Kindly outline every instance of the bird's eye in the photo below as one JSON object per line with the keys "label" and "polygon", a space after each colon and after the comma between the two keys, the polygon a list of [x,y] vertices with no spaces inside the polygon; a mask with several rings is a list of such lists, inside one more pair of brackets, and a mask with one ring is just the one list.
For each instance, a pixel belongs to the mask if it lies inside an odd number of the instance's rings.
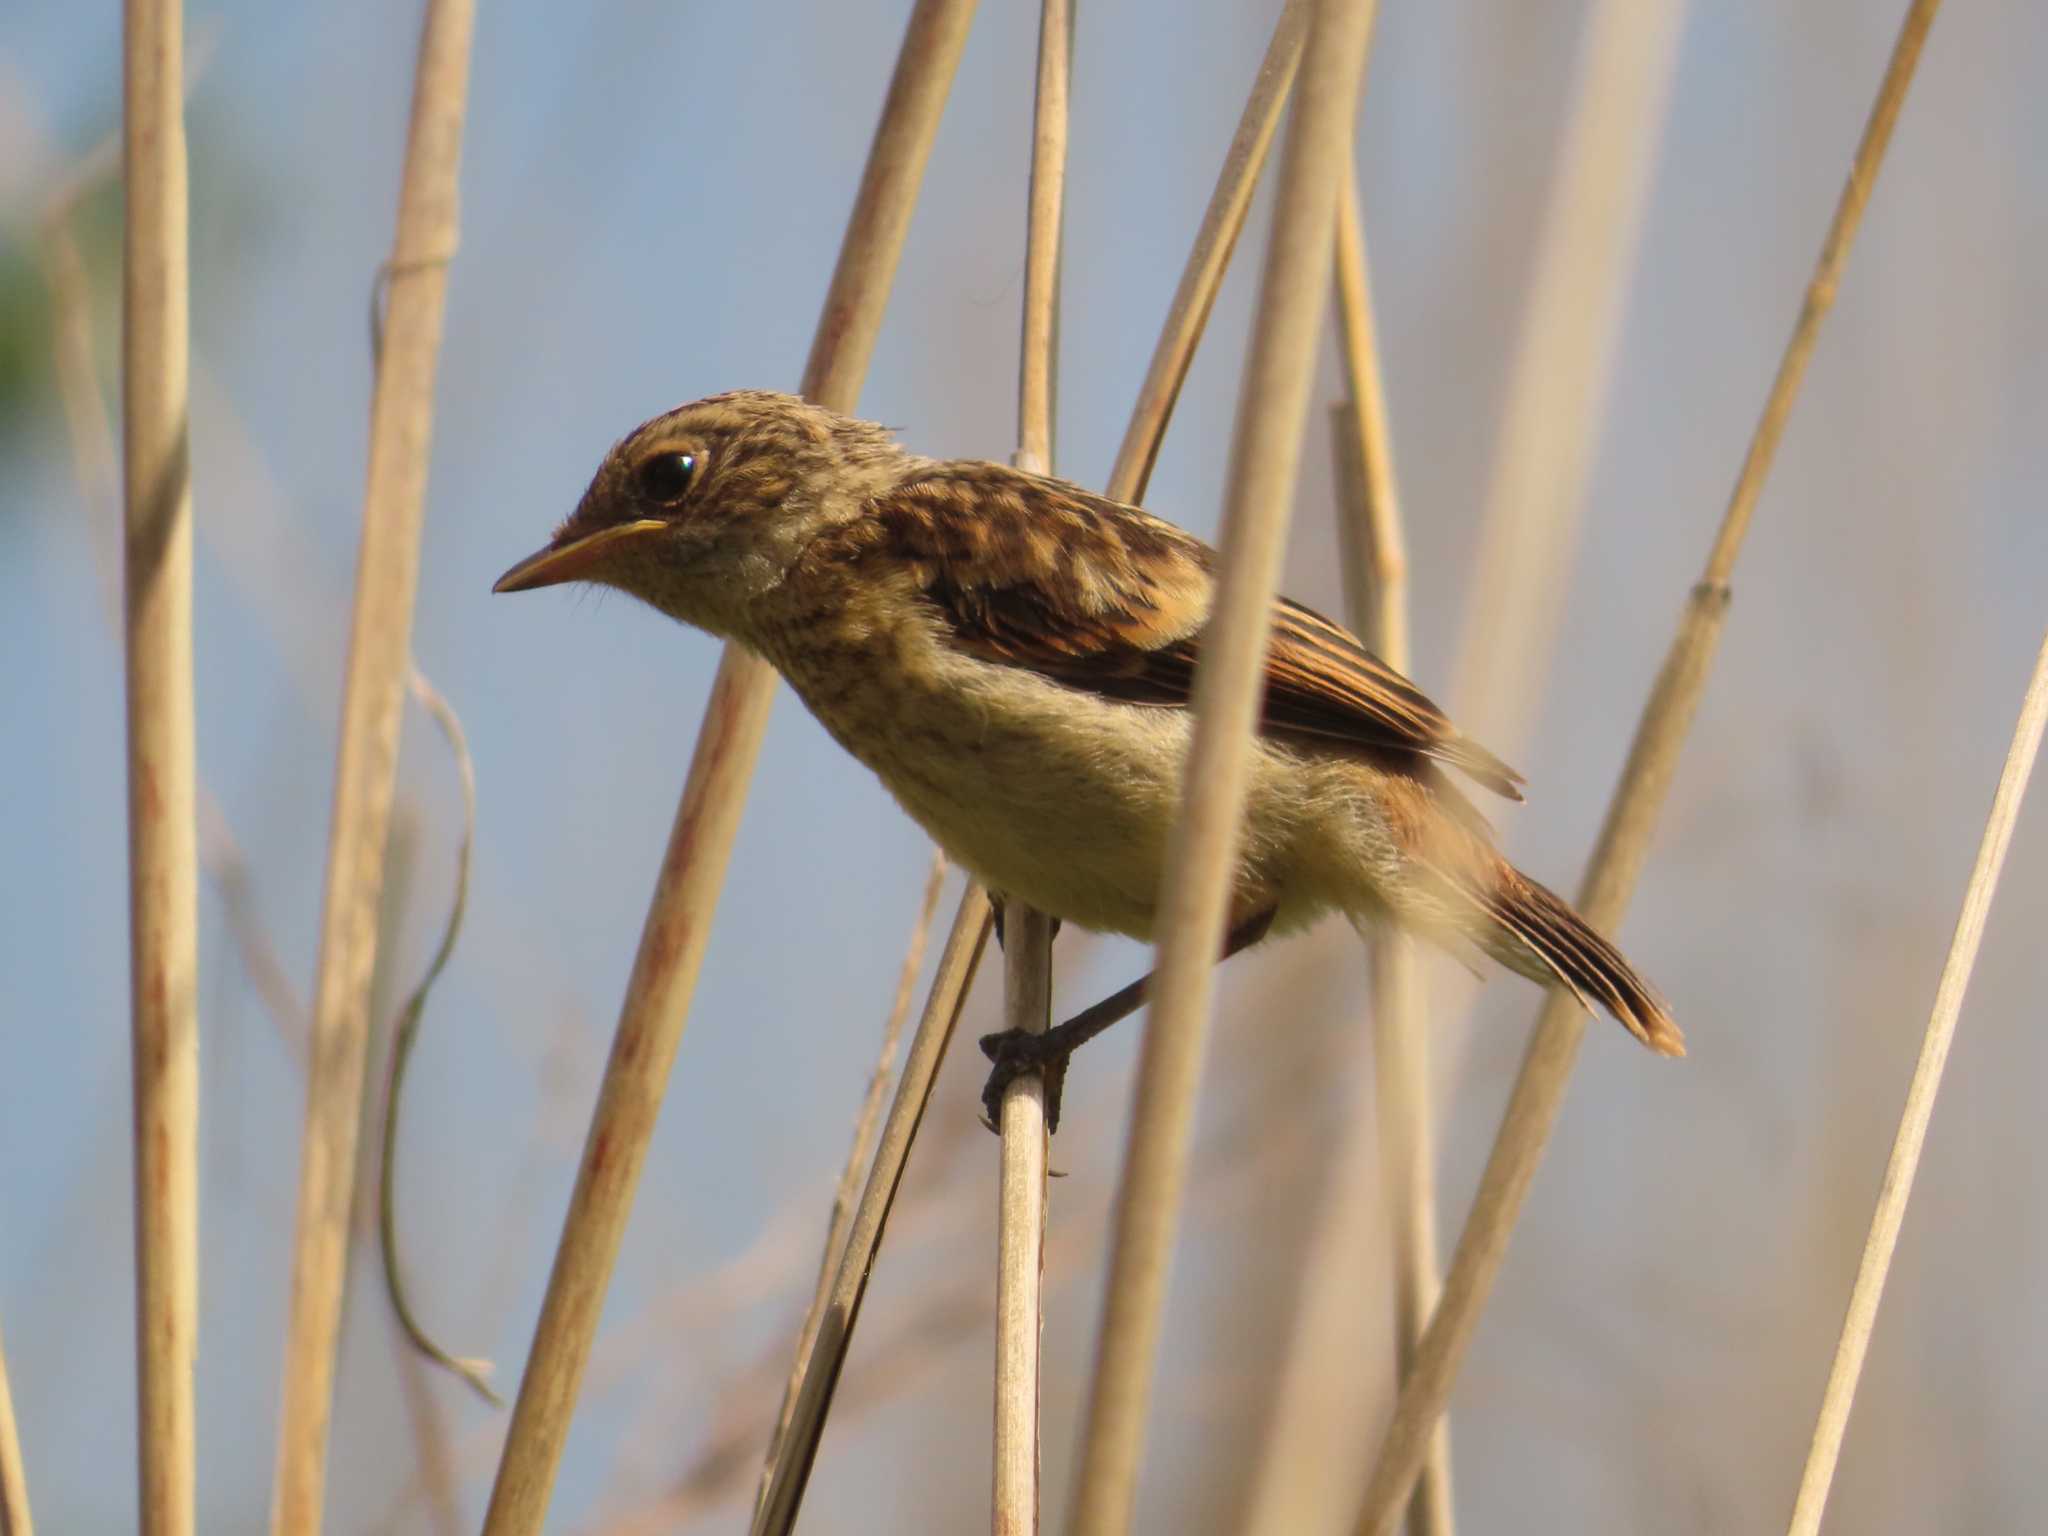
{"label": "bird's eye", "polygon": [[672,452],[654,455],[642,463],[637,473],[639,487],[648,498],[661,503],[672,503],[680,500],[688,490],[697,466],[696,456],[689,453]]}

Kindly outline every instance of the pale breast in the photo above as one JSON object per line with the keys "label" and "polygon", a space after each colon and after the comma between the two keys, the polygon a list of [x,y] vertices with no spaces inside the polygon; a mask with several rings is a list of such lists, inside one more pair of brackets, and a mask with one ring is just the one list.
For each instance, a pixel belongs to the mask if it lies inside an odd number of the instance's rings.
{"label": "pale breast", "polygon": [[[814,634],[808,644],[775,647],[778,666],[829,732],[878,776],[910,815],[956,860],[992,888],[1090,929],[1150,936],[1168,837],[1178,810],[1191,719],[1184,711],[1115,703],[1050,682],[1027,671],[961,656],[920,627],[882,628],[857,624],[830,637]],[[1262,747],[1255,767],[1251,818],[1235,908],[1241,912],[1272,905],[1288,882],[1297,759]]]}

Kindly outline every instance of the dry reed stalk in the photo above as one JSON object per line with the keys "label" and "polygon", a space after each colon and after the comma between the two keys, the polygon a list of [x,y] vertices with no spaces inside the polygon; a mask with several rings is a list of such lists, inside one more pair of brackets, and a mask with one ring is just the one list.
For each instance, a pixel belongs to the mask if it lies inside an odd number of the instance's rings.
{"label": "dry reed stalk", "polygon": [[1141,502],[1170,417],[1244,223],[1256,185],[1298,72],[1309,20],[1310,0],[1286,0],[1237,126],[1156,347],[1105,491],[1110,498],[1131,503]]}
{"label": "dry reed stalk", "polygon": [[[1627,907],[1713,658],[1731,595],[1728,582],[1846,262],[1939,0],[1913,0],[1899,33],[1812,277],[1699,583],[1688,596],[1675,638],[1652,688],[1580,891],[1579,909],[1595,927],[1611,931]],[[1509,1238],[1553,1126],[1584,1031],[1586,1017],[1569,995],[1554,991],[1539,1017],[1432,1319],[1382,1446],[1355,1529],[1378,1536],[1391,1532],[1423,1458],[1430,1429],[1441,1413],[1503,1259]]]}
{"label": "dry reed stalk", "polygon": [[0,1536],[34,1536],[17,1422],[9,1385],[4,1346],[0,1343]]}
{"label": "dry reed stalk", "polygon": [[[1417,987],[1417,954],[1412,938],[1384,927],[1370,941],[1380,1177],[1386,1186],[1394,1252],[1397,1374],[1404,1377],[1441,1288],[1428,1046]],[[1340,478],[1347,514],[1340,522],[1364,555],[1348,587],[1354,625],[1388,664],[1405,673],[1411,668],[1407,602],[1407,563],[1377,346],[1363,223],[1355,171],[1343,180],[1338,230],[1337,289],[1351,423],[1335,422],[1346,471]],[[1451,1536],[1454,1527],[1448,1422],[1439,1419],[1409,1515],[1411,1536]],[[1352,1130],[1359,1147],[1343,1167],[1363,1172],[1373,1161],[1363,1133]],[[1360,1185],[1339,1180],[1326,1199],[1359,1203]]]}
{"label": "dry reed stalk", "polygon": [[[1025,1536],[1039,1529],[1039,1377],[1049,1141],[1044,1076],[1033,1072],[1009,1084],[998,1109],[999,1157],[991,1528],[1001,1536]],[[1036,80],[1020,354],[1017,467],[1048,475],[1054,468],[1058,339],[1058,303],[1074,0],[1042,0]],[[1040,1034],[1050,1027],[1053,924],[1047,915],[1014,902],[1005,906],[1005,1027]]]}
{"label": "dry reed stalk", "polygon": [[179,0],[129,0],[124,11],[124,168],[125,188],[123,335],[124,544],[140,1528],[151,1536],[184,1536],[195,1528],[195,1444],[193,1393],[197,1316],[197,858],[191,620],[192,543],[189,451],[188,192],[182,97],[182,27]]}
{"label": "dry reed stalk", "polygon": [[1818,1536],[1846,1426],[1961,1009],[2014,828],[2048,718],[2048,639],[2044,639],[2022,704],[1960,912],[1877,1201],[1788,1528],[1789,1536]]}
{"label": "dry reed stalk", "polygon": [[315,996],[272,1521],[275,1536],[304,1536],[320,1527],[369,1027],[369,999],[410,641],[447,275],[457,236],[457,184],[474,12],[473,0],[431,0],[423,21],[389,281],[388,319],[377,365],[349,655],[344,686]]}
{"label": "dry reed stalk", "polygon": [[[1009,1086],[1001,1108],[994,1384],[993,1529],[1000,1536],[1026,1536],[1039,1530],[1039,1406],[1048,1148],[1044,1084],[1036,1073]],[[1043,1032],[1050,1024],[1052,923],[1047,914],[1012,903],[1005,910],[1006,977],[1005,1026]],[[1066,0],[1048,0],[1049,7],[1062,7]]]}
{"label": "dry reed stalk", "polygon": [[1555,642],[1609,384],[1678,52],[1685,0],[1602,0],[1588,16],[1576,59],[1576,83],[1524,308],[1477,547],[1478,553],[1451,690],[1455,719],[1511,760],[1527,738]]}
{"label": "dry reed stalk", "polygon": [[[1392,1234],[1397,1382],[1407,1366],[1440,1288],[1427,1040],[1416,996],[1416,951],[1407,936],[1383,927],[1369,938],[1376,1111],[1345,1118],[1306,1259],[1289,1345],[1254,1485],[1252,1529],[1297,1530],[1311,1509],[1350,1503],[1357,1490],[1333,1487],[1331,1474],[1359,1429],[1354,1416],[1331,1412],[1329,1375],[1352,1368],[1330,1359],[1328,1340],[1342,1336],[1388,1233]],[[1390,666],[1408,671],[1407,565],[1377,348],[1364,234],[1354,169],[1344,180],[1339,206],[1336,289],[1348,400],[1330,409],[1342,514],[1338,522],[1348,614],[1353,628]],[[1441,1420],[1409,1516],[1413,1536],[1448,1536],[1453,1527],[1447,1422]],[[1385,1230],[1376,1222],[1382,1194],[1387,1214]]]}
{"label": "dry reed stalk", "polygon": [[[723,653],[640,944],[487,1514],[486,1536],[540,1529],[603,1300],[703,959],[712,917],[773,697],[775,676],[768,664],[730,643]],[[830,410],[855,408],[932,144],[975,8],[975,0],[920,0],[911,15],[804,372],[801,393]]]}
{"label": "dry reed stalk", "polygon": [[853,1138],[835,1190],[813,1294],[800,1328],[791,1368],[786,1378],[756,1490],[756,1510],[766,1497],[769,1477],[792,1416],[796,1400],[830,1297],[839,1256],[843,1252],[864,1170],[868,1166],[881,1114],[882,1102],[909,1010],[948,865],[943,851],[933,849],[925,889],[906,949],[878,1055],[857,1117]]}
{"label": "dry reed stalk", "polygon": [[832,1294],[766,1494],[751,1525],[753,1536],[787,1536],[798,1514],[886,1222],[935,1079],[960,1013],[966,986],[989,933],[991,912],[986,896],[970,883],[943,951],[919,1026],[913,1038],[867,1181],[835,1276]]}
{"label": "dry reed stalk", "polygon": [[1232,451],[1216,599],[1197,676],[1183,813],[1171,836],[1159,902],[1159,951],[1150,1015],[1144,1035],[1116,1217],[1107,1300],[1098,1337],[1071,1528],[1082,1536],[1106,1536],[1129,1529],[1205,1044],[1217,953],[1223,938],[1260,690],[1260,674],[1293,495],[1334,237],[1337,204],[1375,7],[1371,0],[1317,0],[1302,64]]}

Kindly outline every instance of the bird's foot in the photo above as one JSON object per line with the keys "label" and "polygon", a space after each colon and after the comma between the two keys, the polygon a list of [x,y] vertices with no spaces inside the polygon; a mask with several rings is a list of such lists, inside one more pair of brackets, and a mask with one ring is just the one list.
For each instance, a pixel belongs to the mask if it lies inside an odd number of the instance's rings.
{"label": "bird's foot", "polygon": [[1043,1083],[1047,1133],[1057,1130],[1065,1075],[1076,1043],[1061,1037],[1057,1030],[1040,1033],[1014,1028],[980,1037],[980,1047],[993,1064],[981,1097],[990,1130],[1000,1132],[1003,1099],[1010,1085],[1023,1077],[1039,1073]]}

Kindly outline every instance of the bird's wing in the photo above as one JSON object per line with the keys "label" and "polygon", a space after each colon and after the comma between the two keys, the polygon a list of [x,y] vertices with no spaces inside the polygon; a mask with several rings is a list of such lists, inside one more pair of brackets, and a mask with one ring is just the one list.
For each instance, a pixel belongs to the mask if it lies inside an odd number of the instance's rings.
{"label": "bird's wing", "polygon": [[[1131,704],[1187,708],[1214,591],[1215,552],[1200,540],[1143,512],[1067,484],[993,464],[947,463],[927,465],[870,503],[865,553],[885,556],[896,570],[908,569],[959,648],[982,659],[1023,668],[1073,688]],[[1490,789],[1519,801],[1521,776],[1461,734],[1425,695],[1340,626],[1283,598],[1276,605],[1266,664],[1261,729],[1268,735],[1318,738],[1377,749],[1414,752],[1456,767]]]}

